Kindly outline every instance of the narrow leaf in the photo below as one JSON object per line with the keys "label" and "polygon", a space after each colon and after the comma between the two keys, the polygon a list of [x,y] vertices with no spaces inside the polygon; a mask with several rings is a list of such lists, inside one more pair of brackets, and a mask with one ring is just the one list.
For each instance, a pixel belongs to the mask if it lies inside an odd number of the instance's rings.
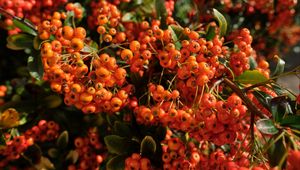
{"label": "narrow leaf", "polygon": [[257,129],[264,134],[274,135],[274,134],[278,133],[278,129],[275,126],[272,120],[270,119],[261,119],[257,121],[256,124]]}
{"label": "narrow leaf", "polygon": [[183,29],[182,29],[179,27],[174,25],[170,25],[169,27],[168,25],[168,30],[170,30],[172,38],[172,39],[175,44],[176,49],[180,50],[179,49],[181,48],[181,44],[178,40],[178,38],[180,35],[181,34],[182,34]]}
{"label": "narrow leaf", "polygon": [[104,141],[109,152],[115,154],[121,155],[127,153],[132,150],[132,149],[136,144],[128,138],[122,137],[115,135],[109,135],[104,137]]}
{"label": "narrow leaf", "polygon": [[58,95],[50,95],[46,97],[43,99],[43,102],[47,108],[56,108],[62,104],[62,100],[60,96]]}
{"label": "narrow leaf", "polygon": [[271,76],[273,77],[278,75],[284,72],[285,62],[285,61],[280,58],[276,55],[277,56],[274,56],[276,64],[275,70],[271,71]]}
{"label": "narrow leaf", "polygon": [[248,70],[246,71],[242,74],[240,76],[236,77],[236,81],[239,83],[246,84],[255,84],[264,82],[268,80],[262,73],[257,70]]}
{"label": "narrow leaf", "polygon": [[16,34],[8,36],[7,39],[7,46],[9,49],[16,50],[23,50],[29,48],[31,48],[33,45],[33,37],[31,35],[20,33],[21,34]]}
{"label": "narrow leaf", "polygon": [[65,148],[68,144],[69,140],[69,136],[68,131],[63,131],[58,138],[56,142],[56,145],[61,148]]}
{"label": "narrow leaf", "polygon": [[107,162],[106,167],[107,170],[124,170],[125,164],[125,162],[126,156],[122,155],[118,155],[114,157]]}
{"label": "narrow leaf", "polygon": [[220,30],[220,35],[221,37],[226,35],[227,29],[227,22],[225,18],[218,10],[214,9],[213,10],[213,15],[214,17],[218,22]]}
{"label": "narrow leaf", "polygon": [[157,18],[161,21],[161,25],[164,30],[166,26],[167,11],[165,5],[165,0],[155,0],[155,7],[157,15]]}
{"label": "narrow leaf", "polygon": [[66,160],[68,160],[72,162],[74,165],[76,163],[79,157],[79,153],[75,150],[70,150],[66,157]]}
{"label": "narrow leaf", "polygon": [[141,143],[140,149],[140,153],[143,155],[151,156],[152,155],[156,152],[156,143],[152,137],[150,136],[145,136]]}
{"label": "narrow leaf", "polygon": [[34,27],[34,25],[33,25],[27,20],[13,19],[13,24],[24,32],[34,36],[37,36],[37,31]]}

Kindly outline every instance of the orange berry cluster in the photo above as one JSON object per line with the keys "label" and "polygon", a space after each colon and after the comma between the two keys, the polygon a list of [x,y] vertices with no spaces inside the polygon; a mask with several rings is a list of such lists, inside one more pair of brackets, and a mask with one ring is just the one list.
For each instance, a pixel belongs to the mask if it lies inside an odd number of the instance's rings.
{"label": "orange berry cluster", "polygon": [[78,137],[74,140],[74,144],[76,149],[76,151],[79,155],[79,160],[76,164],[72,164],[68,166],[68,170],[85,169],[98,169],[99,165],[103,162],[103,158],[99,153],[99,151],[104,148],[103,147],[102,143],[100,143],[99,138],[98,131],[93,128],[89,129],[88,134],[86,137]]}
{"label": "orange berry cluster", "polygon": [[199,168],[200,158],[201,160],[201,154],[193,142],[188,143],[187,147],[179,138],[175,138],[173,137],[162,142],[163,154],[162,153],[163,168],[164,170],[179,169],[195,169]]}
{"label": "orange berry cluster", "polygon": [[59,134],[59,130],[60,130],[59,126],[56,122],[52,121],[40,120],[37,125],[36,125],[24,132],[24,136],[27,138],[31,138],[35,141],[33,142],[42,142],[51,141],[57,138]]}
{"label": "orange berry cluster", "polygon": [[140,154],[136,153],[133,153],[131,156],[125,159],[125,170],[150,170],[154,169],[152,168],[150,160],[147,158],[142,158]]}
{"label": "orange berry cluster", "polygon": [[[94,29],[97,25],[97,31],[100,35],[105,33],[106,32],[114,33],[117,31],[112,28],[118,27],[119,21],[121,17],[121,13],[115,5],[110,3],[107,1],[92,1],[90,4],[92,11],[92,15],[88,16],[87,20],[89,27],[89,28]],[[112,41],[109,39],[112,37],[108,36],[111,34],[106,34],[106,37],[104,34],[104,41],[108,42]],[[111,29],[106,30],[105,26],[106,26]]]}
{"label": "orange berry cluster", "polygon": [[[35,24],[39,24],[43,19],[46,19],[50,17],[52,12],[59,8],[59,7],[67,2],[67,0],[56,0],[55,2],[52,0],[46,0],[42,1],[34,0],[1,0],[0,3],[0,7],[1,7],[7,12],[12,15],[16,16],[20,18],[24,18],[25,17]],[[13,22],[12,18],[6,18],[5,21],[6,26],[10,28],[8,28],[8,33],[11,34],[15,34],[21,31],[19,30],[21,29],[15,28],[13,26]]]}
{"label": "orange berry cluster", "polygon": [[49,81],[52,90],[59,93],[64,93],[65,97],[64,100],[67,105],[72,105],[86,113],[92,113],[104,111],[107,112],[116,112],[122,107],[126,105],[127,99],[131,89],[127,86],[119,90],[115,87],[123,87],[127,73],[125,69],[117,65],[116,58],[106,53],[103,53],[99,55],[95,52],[84,52],[82,48],[92,48],[85,42],[86,32],[85,28],[79,27],[73,28],[69,26],[62,26],[62,22],[61,19],[64,19],[60,13],[54,13],[51,21],[44,21],[39,27],[39,38],[46,41],[51,36],[56,36],[54,41],[42,43],[41,52],[44,69],[44,80]]}
{"label": "orange berry cluster", "polygon": [[5,168],[6,166],[9,162],[20,158],[22,153],[30,146],[34,143],[32,138],[27,138],[24,136],[16,136],[11,140],[7,141],[5,146],[0,146],[0,168]]}
{"label": "orange berry cluster", "polygon": [[233,71],[236,75],[239,75],[243,73],[244,71],[249,69],[250,68],[249,61],[249,57],[252,55],[253,51],[251,46],[252,40],[252,38],[249,30],[244,28],[245,29],[240,30],[236,36],[235,34],[233,41],[239,50],[236,52],[231,53],[230,60],[230,65]]}

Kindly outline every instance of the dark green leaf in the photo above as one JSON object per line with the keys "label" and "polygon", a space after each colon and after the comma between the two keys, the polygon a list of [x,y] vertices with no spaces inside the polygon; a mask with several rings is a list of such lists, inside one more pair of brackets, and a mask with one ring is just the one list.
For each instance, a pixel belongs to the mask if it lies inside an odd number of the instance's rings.
{"label": "dark green leaf", "polygon": [[132,133],[130,132],[132,132],[130,128],[126,123],[118,121],[115,121],[114,124],[114,134],[116,134],[122,137],[129,137],[129,139],[132,135]]}
{"label": "dark green leaf", "polygon": [[0,147],[2,145],[6,145],[6,143],[5,138],[3,134],[1,134],[0,139]]}
{"label": "dark green leaf", "polygon": [[282,126],[288,126],[293,128],[300,129],[300,115],[288,115],[290,116],[286,116],[285,119],[284,117],[280,123]]}
{"label": "dark green leaf", "polygon": [[165,139],[165,136],[167,131],[166,127],[160,126],[156,128],[155,132],[154,137],[157,141],[161,141]]}
{"label": "dark green leaf", "polygon": [[168,31],[169,29],[171,33],[172,39],[175,44],[176,49],[180,50],[179,49],[181,48],[181,44],[178,40],[178,38],[182,33],[183,29],[180,27],[175,25],[172,25],[168,26]]}
{"label": "dark green leaf", "polygon": [[270,107],[270,102],[272,98],[273,97],[268,94],[264,92],[255,90],[256,91],[253,91],[254,96],[257,98],[260,103],[261,104],[267,109],[270,111],[271,110]]}
{"label": "dark green leaf", "polygon": [[19,33],[21,34],[16,34],[8,36],[7,39],[7,46],[9,49],[16,50],[23,50],[28,48],[32,48],[33,44],[33,36],[27,34]]}
{"label": "dark green leaf", "polygon": [[56,108],[62,104],[62,100],[60,96],[58,95],[48,95],[50,96],[46,96],[43,100],[43,104],[48,108]]}
{"label": "dark green leaf", "polygon": [[208,40],[212,40],[215,36],[215,27],[213,26],[209,26],[208,30],[206,34],[206,39]]}
{"label": "dark green leaf", "polygon": [[277,76],[278,75],[284,72],[285,63],[286,62],[277,56],[273,57],[275,58],[276,65],[275,70],[271,71],[271,77]]}
{"label": "dark green leaf", "polygon": [[140,153],[143,155],[149,156],[153,155],[156,151],[156,143],[152,137],[150,136],[145,136],[141,143],[140,149]]}
{"label": "dark green leaf", "polygon": [[31,23],[30,24],[28,20],[13,19],[13,24],[24,32],[34,36],[37,36],[37,31]]}
{"label": "dark green leaf", "polygon": [[225,18],[218,10],[214,9],[213,10],[213,15],[214,17],[218,22],[220,30],[220,35],[221,37],[226,35],[227,29],[227,22]]}
{"label": "dark green leaf", "polygon": [[106,165],[106,169],[109,170],[124,170],[125,164],[125,162],[126,156],[122,155],[118,155],[114,157],[109,160]]}
{"label": "dark green leaf", "polygon": [[161,22],[161,26],[163,30],[164,29],[166,28],[166,24],[167,12],[165,5],[165,0],[155,0],[155,6],[157,17]]}
{"label": "dark green leaf", "polygon": [[114,115],[112,115],[106,114],[106,119],[109,125],[113,126],[115,121],[119,120],[118,119],[118,117]]}
{"label": "dark green leaf", "polygon": [[56,145],[61,148],[64,148],[68,145],[69,141],[69,136],[68,131],[63,131],[58,138],[56,142]]}
{"label": "dark green leaf", "polygon": [[27,64],[28,69],[31,76],[36,79],[38,80],[42,80],[41,79],[43,75],[44,70],[43,69],[43,65],[41,59],[42,58],[38,55],[34,57],[32,56],[28,57]]}
{"label": "dark green leaf", "polygon": [[251,56],[250,55],[249,60],[250,70],[254,70],[257,66],[257,63],[255,59]]}
{"label": "dark green leaf", "polygon": [[[268,149],[268,155],[270,163],[271,166],[273,167],[277,166],[286,151],[286,147],[285,149],[283,142],[283,139],[281,139],[279,140]],[[274,136],[274,138],[272,138],[271,143],[276,137],[278,136]]]}
{"label": "dark green leaf", "polygon": [[256,126],[259,131],[264,134],[268,134],[273,135],[277,133],[278,133],[278,129],[275,126],[272,120],[270,119],[261,119],[257,121],[256,122]]}
{"label": "dark green leaf", "polygon": [[133,22],[131,21],[136,22],[137,21],[136,16],[136,14],[132,12],[128,12],[123,15],[121,20],[123,21],[121,22]]}
{"label": "dark green leaf", "polygon": [[73,11],[68,11],[66,14],[67,16],[64,22],[64,25],[71,26],[73,26],[74,23],[73,22],[75,18],[74,19],[75,15]]}
{"label": "dark green leaf", "polygon": [[29,146],[23,154],[31,160],[33,164],[38,164],[36,163],[40,162],[42,155],[42,151],[40,147],[38,145],[34,144],[34,145]]}
{"label": "dark green leaf", "polygon": [[132,151],[133,148],[135,148],[136,144],[131,140],[127,138],[118,136],[116,135],[109,135],[104,137],[104,141],[107,148],[110,153],[116,154],[120,155],[125,154],[131,151]]}
{"label": "dark green leaf", "polygon": [[255,84],[264,82],[268,80],[262,73],[257,70],[248,70],[246,71],[235,79],[238,83],[247,84]]}

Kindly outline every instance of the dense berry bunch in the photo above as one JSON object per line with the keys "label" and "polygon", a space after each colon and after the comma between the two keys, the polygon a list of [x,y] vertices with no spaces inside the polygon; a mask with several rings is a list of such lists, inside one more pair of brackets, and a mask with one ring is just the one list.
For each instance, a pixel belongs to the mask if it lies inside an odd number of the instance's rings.
{"label": "dense berry bunch", "polygon": [[[79,170],[100,169],[105,166],[109,169],[142,170],[162,169],[166,170],[181,169],[231,169],[268,169],[276,165],[270,153],[275,150],[283,155],[278,166],[294,169],[298,160],[299,138],[298,110],[299,99],[289,91],[282,88],[273,81],[284,69],[284,63],[276,54],[273,58],[276,67],[272,72],[266,55],[256,49],[266,49],[265,37],[257,38],[251,35],[259,35],[265,25],[264,34],[277,38],[289,34],[293,34],[298,31],[280,31],[280,26],[290,27],[293,23],[294,8],[297,2],[292,0],[285,1],[261,0],[238,1],[224,0],[217,1],[189,0],[191,4],[184,4],[182,0],[133,1],[129,0],[96,0],[83,3],[67,3],[67,0],[53,1],[4,1],[0,1],[0,11],[4,10],[13,18],[4,20],[7,25],[12,26],[12,19],[17,20],[21,29],[11,33],[18,33],[7,38],[9,49],[23,49],[32,56],[27,60],[29,73],[24,79],[11,81],[16,90],[7,90],[8,86],[0,86],[0,133],[0,143],[0,167],[16,165],[22,156],[26,159],[24,164],[37,167],[44,166],[47,161],[58,169]],[[36,166],[22,154],[31,146],[47,150],[48,155],[40,154],[42,158]],[[244,27],[242,20],[233,15],[244,11],[244,19],[256,18],[257,12],[265,17],[267,23],[254,22],[249,29]],[[232,22],[240,21],[228,28],[227,17],[232,17]],[[229,15],[224,16],[215,8],[216,4]],[[29,18],[34,25],[22,20],[24,16]],[[28,108],[33,102],[35,106],[33,110]],[[20,108],[20,113],[10,107]],[[11,102],[4,103],[4,97],[6,102],[11,96]],[[37,79],[28,78],[30,74]],[[289,39],[293,44],[297,41]],[[181,17],[189,14],[188,18]]]}
{"label": "dense berry bunch", "polygon": [[20,158],[22,153],[30,146],[33,144],[33,139],[31,138],[27,138],[24,136],[19,136],[15,137],[11,140],[7,142],[5,146],[1,146],[0,151],[0,156],[1,160],[0,163],[0,167],[2,168],[6,167],[9,162]]}
{"label": "dense berry bunch", "polygon": [[59,134],[59,125],[53,121],[40,120],[36,126],[34,126],[23,133],[26,138],[31,138],[35,141],[33,142],[42,142],[51,141],[57,138]]}
{"label": "dense berry bunch", "polygon": [[[20,18],[24,18],[25,17],[35,24],[38,24],[44,19],[51,17],[51,13],[67,2],[67,0],[59,0],[54,2],[53,0],[40,1],[32,0],[1,0],[0,3],[0,7],[8,13],[13,16],[16,16]],[[9,33],[10,34],[15,34],[21,31],[19,29],[15,27],[14,27],[12,18],[9,17],[5,19],[6,26],[8,27]]]}
{"label": "dense berry bunch", "polygon": [[146,158],[141,157],[141,155],[136,153],[133,153],[130,157],[126,158],[125,163],[125,170],[152,170],[153,168],[151,166],[150,160]]}
{"label": "dense berry bunch", "polygon": [[103,150],[103,147],[102,142],[101,144],[99,140],[99,136],[96,130],[92,128],[88,130],[88,135],[85,137],[78,137],[74,140],[75,150],[78,154],[79,160],[77,164],[73,164],[68,166],[68,170],[85,169],[98,169],[99,165],[103,162],[103,156],[99,154],[99,151]]}

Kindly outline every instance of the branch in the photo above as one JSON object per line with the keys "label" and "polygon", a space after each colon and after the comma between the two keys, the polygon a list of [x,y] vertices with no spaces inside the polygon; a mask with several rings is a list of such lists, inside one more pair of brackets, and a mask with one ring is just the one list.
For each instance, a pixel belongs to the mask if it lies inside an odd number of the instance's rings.
{"label": "branch", "polygon": [[260,117],[268,118],[269,117],[265,115],[261,110],[257,108],[251,100],[249,100],[249,99],[243,91],[244,90],[242,90],[233,82],[227,78],[224,78],[224,83],[232,89],[244,102],[246,106],[247,106],[251,113],[253,113],[259,116]]}

